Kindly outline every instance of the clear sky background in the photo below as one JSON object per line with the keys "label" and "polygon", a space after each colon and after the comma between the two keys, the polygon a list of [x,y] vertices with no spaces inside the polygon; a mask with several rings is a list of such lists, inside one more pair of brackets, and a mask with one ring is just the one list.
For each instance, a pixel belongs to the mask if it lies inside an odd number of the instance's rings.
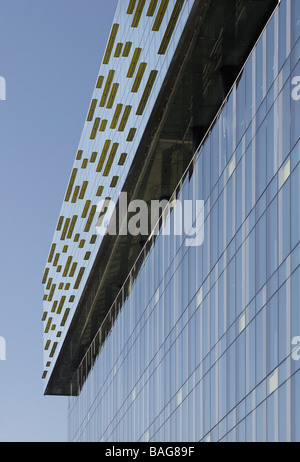
{"label": "clear sky background", "polygon": [[68,398],[62,397],[47,397],[43,395],[42,371],[43,345],[41,316],[43,289],[41,283],[43,272],[71,170],[115,12],[118,0],[0,0],[0,76],[5,77],[7,88],[7,101],[0,101],[0,211],[1,215],[0,240],[0,335],[6,339],[6,361],[0,361],[0,442],[44,442],[67,441]]}

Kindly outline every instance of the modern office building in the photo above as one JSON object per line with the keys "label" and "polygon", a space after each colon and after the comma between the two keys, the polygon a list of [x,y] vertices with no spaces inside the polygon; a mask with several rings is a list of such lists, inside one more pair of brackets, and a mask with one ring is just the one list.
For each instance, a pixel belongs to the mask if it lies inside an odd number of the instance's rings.
{"label": "modern office building", "polygon": [[[300,223],[299,205],[300,153],[299,131],[300,123],[300,0],[120,0],[95,85],[43,276],[44,292],[43,328],[44,332],[44,394],[69,396],[69,441],[175,441],[300,441],[300,367],[298,343],[300,332],[299,285]],[[161,206],[155,220],[149,220],[152,203]],[[179,213],[181,204],[192,204],[188,214]],[[149,214],[140,213],[145,203]]]}

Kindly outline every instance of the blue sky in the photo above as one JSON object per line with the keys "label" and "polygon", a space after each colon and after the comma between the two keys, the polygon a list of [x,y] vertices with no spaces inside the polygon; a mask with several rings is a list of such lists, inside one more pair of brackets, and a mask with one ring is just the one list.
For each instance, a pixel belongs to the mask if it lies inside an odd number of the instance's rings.
{"label": "blue sky", "polygon": [[42,275],[86,115],[118,0],[0,0],[0,76],[4,77],[7,85],[6,101],[0,101],[0,209],[1,213],[0,244],[0,335],[6,339],[6,361],[0,361],[0,442],[67,441],[67,397],[43,397],[42,372]]}

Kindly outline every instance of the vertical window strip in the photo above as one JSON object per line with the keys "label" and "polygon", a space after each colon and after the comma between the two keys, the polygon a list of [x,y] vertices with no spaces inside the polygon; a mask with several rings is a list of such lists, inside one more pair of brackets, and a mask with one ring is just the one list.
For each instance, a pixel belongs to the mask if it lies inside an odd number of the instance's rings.
{"label": "vertical window strip", "polygon": [[106,140],[104,146],[104,147],[101,154],[98,165],[96,170],[97,172],[101,172],[103,165],[105,161],[106,156],[111,143],[111,140]]}
{"label": "vertical window strip", "polygon": [[151,71],[151,72],[149,77],[144,91],[137,110],[136,113],[138,115],[142,115],[150,95],[156,78],[157,76],[158,71],[155,70]]}
{"label": "vertical window strip", "polygon": [[143,77],[145,71],[148,63],[142,62],[139,67],[137,74],[132,87],[131,92],[136,93],[138,90]]}
{"label": "vertical window strip", "polygon": [[130,141],[130,143],[133,139],[136,133],[136,128],[131,128],[129,132],[127,137],[127,141]]}
{"label": "vertical window strip", "polygon": [[86,225],[84,229],[84,232],[88,232],[89,231],[93,220],[97,209],[97,206],[95,205],[93,205],[90,212]]}
{"label": "vertical window strip", "polygon": [[[97,157],[97,152],[93,151],[95,152],[92,152],[90,159],[90,163],[94,163]],[[85,182],[83,183],[88,183],[86,182]]]}
{"label": "vertical window strip", "polygon": [[150,3],[149,7],[147,11],[146,15],[151,17],[152,15],[153,17],[158,1],[159,0],[151,0]]}
{"label": "vertical window strip", "polygon": [[67,218],[65,222],[65,223],[61,236],[61,238],[59,239],[64,240],[66,236],[66,234],[69,226],[70,220],[71,222],[70,218]]}
{"label": "vertical window strip", "polygon": [[111,129],[115,129],[118,122],[119,117],[121,113],[123,106],[123,104],[118,104],[116,107],[115,111],[110,127]]}
{"label": "vertical window strip", "polygon": [[122,51],[123,45],[124,44],[120,42],[118,43],[117,43],[114,55],[114,57],[120,57]]}
{"label": "vertical window strip", "polygon": [[74,183],[76,178],[77,172],[77,168],[74,168],[72,171],[71,177],[69,183],[66,194],[65,198],[65,202],[68,202],[70,198]]}
{"label": "vertical window strip", "polygon": [[83,150],[78,150],[76,157],[76,160],[81,160],[82,154],[83,154]]}
{"label": "vertical window strip", "polygon": [[87,121],[92,121],[93,119],[95,110],[97,103],[98,100],[97,99],[93,99],[91,103],[87,118]]}
{"label": "vertical window strip", "polygon": [[127,73],[127,77],[130,78],[132,77],[134,73],[140,56],[142,49],[140,48],[136,48],[133,55],[129,68]]}
{"label": "vertical window strip", "polygon": [[50,264],[53,258],[56,247],[56,245],[54,242],[51,247],[48,259],[48,261]]}
{"label": "vertical window strip", "polygon": [[70,272],[69,277],[73,277],[75,273],[77,266],[78,265],[77,262],[74,262],[72,265]]}
{"label": "vertical window strip", "polygon": [[110,70],[108,74],[107,79],[100,102],[99,106],[102,107],[104,107],[107,99],[115,72],[114,70]]}
{"label": "vertical window strip", "polygon": [[67,235],[67,239],[71,239],[72,237],[72,233],[73,235],[74,228],[76,224],[78,216],[76,215],[74,215],[72,219],[70,227]]}
{"label": "vertical window strip", "polygon": [[77,198],[80,188],[80,186],[76,186],[74,189],[74,191],[73,196],[71,201],[72,203],[76,203]]}
{"label": "vertical window strip", "polygon": [[71,256],[69,256],[66,263],[64,271],[62,276],[65,277],[67,277],[68,271],[73,257]]}
{"label": "vertical window strip", "polygon": [[119,27],[119,24],[113,24],[111,32],[106,49],[103,61],[103,64],[108,64],[109,62],[112,51],[115,41]]}
{"label": "vertical window strip", "polygon": [[164,54],[166,51],[169,44],[176,25],[181,11],[184,3],[184,0],[177,0],[172,13],[168,24],[164,35],[160,46],[158,52],[158,54]]}
{"label": "vertical window strip", "polygon": [[97,132],[100,122],[100,118],[96,118],[94,123],[93,128],[91,132],[90,139],[95,139]]}
{"label": "vertical window strip", "polygon": [[164,18],[165,13],[169,3],[169,0],[162,0],[158,11],[152,28],[153,31],[159,31],[161,24]]}
{"label": "vertical window strip", "polygon": [[96,87],[96,88],[101,89],[102,87],[103,82],[104,78],[104,76],[100,75],[97,80]]}
{"label": "vertical window strip", "polygon": [[124,110],[122,118],[119,126],[118,131],[124,131],[125,128],[131,111],[132,107],[133,106],[127,105]]}
{"label": "vertical window strip", "polygon": [[119,86],[119,84],[118,83],[114,83],[112,87],[112,88],[107,105],[107,108],[111,109],[114,103],[115,99]]}
{"label": "vertical window strip", "polygon": [[128,57],[132,46],[132,42],[126,42],[124,48],[122,56],[124,57]]}
{"label": "vertical window strip", "polygon": [[106,128],[108,120],[107,122],[107,119],[103,119],[101,123],[99,131],[102,132],[104,132]]}
{"label": "vertical window strip", "polygon": [[57,226],[56,230],[59,231],[60,231],[63,223],[64,217],[62,216],[60,216]]}
{"label": "vertical window strip", "polygon": [[128,8],[126,13],[128,14],[132,14],[133,13],[136,2],[136,0],[130,0],[129,3]]}
{"label": "vertical window strip", "polygon": [[43,274],[42,284],[45,284],[49,273],[49,268],[47,268],[49,267],[45,268],[44,275]]}
{"label": "vertical window strip", "polygon": [[119,160],[118,165],[124,165],[127,155],[127,153],[122,153]]}
{"label": "vertical window strip", "polygon": [[131,27],[138,27],[139,22],[145,5],[145,0],[139,0],[134,17],[132,22]]}
{"label": "vertical window strip", "polygon": [[81,190],[79,195],[79,199],[83,200],[82,199],[84,198],[88,183],[88,181],[84,181],[82,185]]}
{"label": "vertical window strip", "polygon": [[81,267],[77,277],[76,281],[74,285],[74,289],[78,289],[79,286],[83,276],[85,269],[84,267]]}
{"label": "vertical window strip", "polygon": [[81,217],[81,218],[85,218],[87,215],[87,213],[89,209],[91,202],[90,200],[87,200],[84,207]]}
{"label": "vertical window strip", "polygon": [[119,145],[118,143],[114,143],[111,150],[108,160],[103,173],[103,176],[108,176],[113,162]]}

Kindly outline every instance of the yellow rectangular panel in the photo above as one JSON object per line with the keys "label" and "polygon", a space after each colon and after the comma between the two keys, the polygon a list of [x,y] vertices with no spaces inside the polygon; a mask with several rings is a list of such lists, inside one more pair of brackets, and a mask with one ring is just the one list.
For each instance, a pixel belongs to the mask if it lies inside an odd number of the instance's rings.
{"label": "yellow rectangular panel", "polygon": [[119,178],[118,176],[114,176],[112,179],[110,186],[111,187],[115,187],[117,184]]}
{"label": "yellow rectangular panel", "polygon": [[103,92],[100,102],[99,106],[102,107],[104,107],[106,103],[107,98],[109,93],[114,76],[115,72],[114,70],[110,70],[108,74],[105,86]]}
{"label": "yellow rectangular panel", "polygon": [[168,24],[164,35],[160,46],[158,52],[158,54],[165,54],[166,51],[169,44],[176,25],[181,11],[183,6],[184,0],[177,0],[173,10]]}
{"label": "yellow rectangular panel", "polygon": [[74,257],[70,256],[67,259],[67,260],[64,271],[62,276],[64,277],[68,277],[67,276],[69,269],[70,266],[73,258]]}
{"label": "yellow rectangular panel", "polygon": [[54,278],[49,278],[47,283],[46,290],[49,290],[51,286],[53,279]]}
{"label": "yellow rectangular panel", "polygon": [[44,272],[43,278],[42,280],[42,284],[45,284],[49,273],[49,268],[46,268]]}
{"label": "yellow rectangular panel", "polygon": [[76,158],[76,160],[81,160],[81,159],[83,152],[82,150],[78,150]]}
{"label": "yellow rectangular panel", "polygon": [[108,160],[103,173],[103,176],[108,176],[113,162],[119,145],[118,143],[114,143],[111,150]]}
{"label": "yellow rectangular panel", "polygon": [[122,153],[118,162],[118,165],[124,165],[125,162],[127,157],[127,153]]}
{"label": "yellow rectangular panel", "polygon": [[86,268],[82,267],[79,272],[78,275],[78,276],[74,285],[74,289],[78,289],[79,286],[82,279],[83,275],[85,271],[85,269]]}
{"label": "yellow rectangular panel", "polygon": [[95,243],[97,239],[97,235],[92,235],[91,240],[90,238],[90,243],[93,244]]}
{"label": "yellow rectangular panel", "polygon": [[48,333],[50,328],[51,323],[53,318],[51,317],[49,317],[45,328],[44,333]]}
{"label": "yellow rectangular panel", "polygon": [[56,230],[59,231],[60,231],[63,223],[64,218],[63,216],[59,216],[61,217],[59,218]]}
{"label": "yellow rectangular panel", "polygon": [[[95,162],[97,156],[97,152],[92,152],[90,159],[90,162],[93,163]],[[83,182],[86,183],[88,182]]]}
{"label": "yellow rectangular panel", "polygon": [[76,177],[78,169],[76,168],[75,167],[72,171],[71,177],[69,183],[66,194],[65,199],[66,202],[68,202],[70,198],[73,187]]}
{"label": "yellow rectangular panel", "polygon": [[138,90],[144,74],[145,70],[147,66],[147,63],[143,62],[141,62],[137,72],[136,77],[133,84],[131,91],[132,92],[136,93]]}
{"label": "yellow rectangular panel", "polygon": [[117,43],[114,55],[114,57],[120,57],[122,51],[123,43],[119,42],[120,43]]}
{"label": "yellow rectangular panel", "polygon": [[127,105],[124,110],[122,118],[120,124],[118,128],[118,131],[124,131],[125,128],[131,111],[133,106]]}
{"label": "yellow rectangular panel", "polygon": [[97,80],[96,87],[96,88],[100,89],[102,86],[104,78],[104,76],[100,75]]}
{"label": "yellow rectangular panel", "polygon": [[95,139],[97,132],[100,122],[100,118],[96,118],[94,122],[93,128],[91,132],[90,139]]}
{"label": "yellow rectangular panel", "polygon": [[97,191],[96,196],[99,197],[101,196],[104,188],[103,186],[99,186]]}
{"label": "yellow rectangular panel", "polygon": [[151,17],[152,15],[153,17],[158,1],[159,0],[151,0],[150,3],[149,7],[147,11],[147,14],[146,15]]}
{"label": "yellow rectangular panel", "polygon": [[136,133],[136,128],[131,128],[129,132],[127,137],[127,141],[132,141]]}
{"label": "yellow rectangular panel", "polygon": [[48,260],[48,262],[51,262],[53,258],[56,246],[55,242],[54,244],[52,244],[49,255]]}
{"label": "yellow rectangular panel", "polygon": [[157,31],[159,30],[165,14],[167,8],[169,3],[169,0],[162,0],[158,11],[152,28],[153,31]]}
{"label": "yellow rectangular panel", "polygon": [[[82,200],[84,198],[86,190],[88,185],[88,181],[84,181],[82,185],[81,190],[79,195],[79,199]],[[97,154],[96,152],[95,154]]]}
{"label": "yellow rectangular panel", "polygon": [[132,77],[134,73],[139,59],[141,54],[142,49],[140,48],[136,48],[133,54],[131,62],[128,69],[127,75],[128,79]]}
{"label": "yellow rectangular panel", "polygon": [[103,64],[108,64],[112,51],[115,41],[119,27],[119,24],[115,24],[117,23],[113,24],[110,35],[108,41],[104,57],[103,62]]}
{"label": "yellow rectangular panel", "polygon": [[98,99],[97,101],[97,99],[93,99],[91,103],[87,118],[87,121],[92,121],[93,119],[94,114]]}
{"label": "yellow rectangular panel", "polygon": [[108,121],[105,119],[103,119],[101,123],[99,131],[102,132],[104,132],[106,128],[107,124]]}
{"label": "yellow rectangular panel", "polygon": [[72,237],[72,233],[73,235],[74,228],[76,224],[78,216],[76,215],[74,215],[72,219],[70,227],[67,235],[67,239],[71,239]]}
{"label": "yellow rectangular panel", "polygon": [[77,262],[74,262],[72,265],[70,272],[69,277],[73,277],[75,273],[77,266]]}
{"label": "yellow rectangular panel", "polygon": [[86,168],[88,163],[88,159],[86,158],[84,158],[82,163],[81,168],[84,169]]}
{"label": "yellow rectangular panel", "polygon": [[52,301],[53,296],[56,288],[56,284],[52,284],[52,286],[49,294],[48,301]]}
{"label": "yellow rectangular panel", "polygon": [[68,307],[65,311],[65,312],[60,325],[63,326],[64,326],[67,320],[70,310]]}
{"label": "yellow rectangular panel", "polygon": [[129,3],[128,8],[126,13],[128,14],[132,14],[133,13],[136,2],[136,0],[130,0]]}
{"label": "yellow rectangular panel", "polygon": [[53,264],[53,266],[57,266],[59,259],[60,255],[58,252],[55,256]]}
{"label": "yellow rectangular panel", "polygon": [[156,71],[151,71],[150,75],[147,82],[145,89],[139,104],[136,114],[138,115],[142,115],[152,90],[158,71],[154,70]]}
{"label": "yellow rectangular panel", "polygon": [[87,213],[90,206],[91,202],[90,200],[87,200],[84,207],[81,217],[84,218],[87,216]]}
{"label": "yellow rectangular panel", "polygon": [[74,189],[74,191],[73,196],[71,201],[72,203],[76,203],[77,197],[80,190],[80,187],[77,185]]}
{"label": "yellow rectangular panel", "polygon": [[61,236],[61,238],[59,239],[63,240],[65,239],[69,224],[71,220],[69,219],[71,218],[67,218],[65,222],[65,223]]}
{"label": "yellow rectangular panel", "polygon": [[111,140],[106,140],[104,144],[104,146],[100,157],[96,171],[99,172],[101,172],[103,165],[105,161],[106,156],[111,143]]}
{"label": "yellow rectangular panel", "polygon": [[132,42],[126,42],[123,50],[122,56],[124,57],[128,57],[132,46]]}
{"label": "yellow rectangular panel", "polygon": [[42,321],[45,321],[47,317],[47,313],[48,314],[46,310],[43,314],[42,319]]}
{"label": "yellow rectangular panel", "polygon": [[115,98],[120,84],[116,83],[114,84],[113,84],[110,96],[107,104],[107,108],[111,109],[114,103]]}
{"label": "yellow rectangular panel", "polygon": [[57,314],[60,314],[63,308],[66,298],[66,296],[62,296],[57,310]]}
{"label": "yellow rectangular panel", "polygon": [[53,346],[50,353],[49,357],[53,357],[55,353],[58,343],[59,342],[54,342]]}
{"label": "yellow rectangular panel", "polygon": [[118,120],[122,110],[123,104],[118,104],[116,107],[115,111],[110,127],[111,129],[115,129],[118,122]]}
{"label": "yellow rectangular panel", "polygon": [[145,5],[145,0],[139,0],[134,17],[132,22],[131,27],[138,27],[139,22]]}
{"label": "yellow rectangular panel", "polygon": [[55,302],[54,300],[52,307],[51,312],[55,312],[58,302],[57,299]]}
{"label": "yellow rectangular panel", "polygon": [[89,231],[93,220],[97,209],[97,206],[95,205],[93,205],[90,212],[86,225],[84,229],[84,232],[88,232]]}

